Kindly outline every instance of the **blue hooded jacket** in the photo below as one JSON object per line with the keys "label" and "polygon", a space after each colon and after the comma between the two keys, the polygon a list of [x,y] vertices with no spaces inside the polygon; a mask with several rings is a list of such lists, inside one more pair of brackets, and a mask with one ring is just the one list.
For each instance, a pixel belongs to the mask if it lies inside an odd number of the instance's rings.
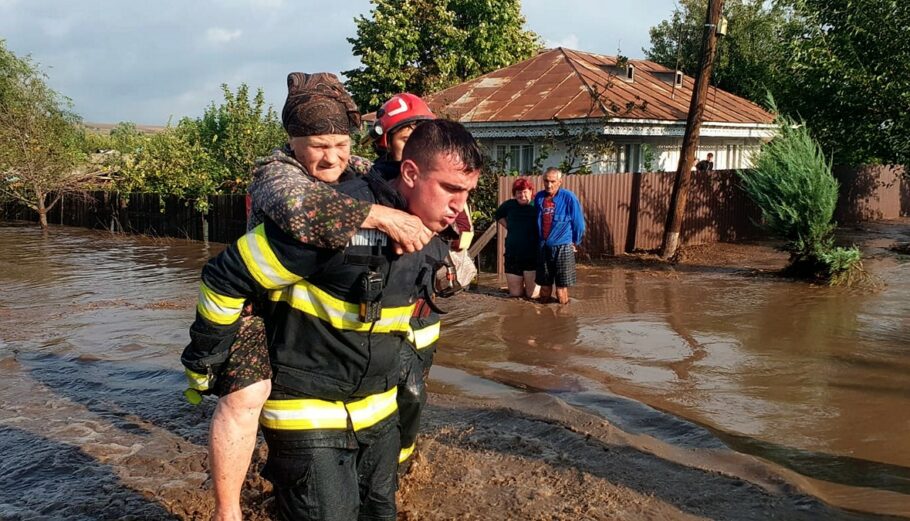
{"label": "blue hooded jacket", "polygon": [[547,194],[546,190],[542,190],[535,195],[534,204],[539,209],[538,218],[538,227],[540,234],[540,244],[552,247],[569,244],[580,244],[585,228],[585,221],[580,203],[574,193],[561,187],[553,197],[555,206],[551,230],[548,238],[544,242],[543,238],[542,219],[544,210],[543,201]]}

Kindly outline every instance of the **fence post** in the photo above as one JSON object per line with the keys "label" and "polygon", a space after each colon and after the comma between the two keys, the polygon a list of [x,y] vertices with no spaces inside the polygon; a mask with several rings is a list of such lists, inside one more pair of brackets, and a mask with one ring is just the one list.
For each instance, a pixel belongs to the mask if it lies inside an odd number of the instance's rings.
{"label": "fence post", "polygon": [[109,228],[111,233],[115,233],[115,222],[117,214],[117,209],[114,201],[119,198],[119,192],[115,192],[107,199],[108,207],[111,213],[110,216],[110,223]]}
{"label": "fence post", "polygon": [[[199,212],[201,217],[202,223],[202,228],[203,242],[208,246],[209,238],[209,226],[207,218],[207,213]],[[212,201],[209,197],[210,209]]]}

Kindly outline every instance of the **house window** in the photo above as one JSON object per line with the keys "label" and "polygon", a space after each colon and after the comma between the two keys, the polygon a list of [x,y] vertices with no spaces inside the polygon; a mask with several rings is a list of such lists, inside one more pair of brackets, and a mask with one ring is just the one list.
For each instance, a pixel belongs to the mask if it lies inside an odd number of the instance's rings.
{"label": "house window", "polygon": [[625,171],[627,145],[619,145],[613,147],[607,152],[601,156],[600,165],[595,171],[602,173],[619,173]]}
{"label": "house window", "polygon": [[533,169],[534,163],[534,146],[531,144],[516,144],[512,145],[496,145],[496,159],[503,162],[503,168],[505,172],[518,172],[523,174],[528,173]]}
{"label": "house window", "polygon": [[625,159],[624,162],[624,168],[621,172],[641,172],[642,152],[641,144],[629,144],[624,146]]}
{"label": "house window", "polygon": [[742,160],[742,145],[727,145],[727,160],[725,168],[730,169],[736,169],[744,167]]}

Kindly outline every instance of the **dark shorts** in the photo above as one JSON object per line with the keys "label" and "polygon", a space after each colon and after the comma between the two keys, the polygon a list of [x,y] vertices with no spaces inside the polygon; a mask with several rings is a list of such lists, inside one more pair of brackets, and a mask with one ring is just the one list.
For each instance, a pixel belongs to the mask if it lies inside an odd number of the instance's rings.
{"label": "dark shorts", "polygon": [[569,287],[576,284],[576,263],[572,243],[553,247],[543,246],[540,251],[535,282],[541,286]]}
{"label": "dark shorts", "polygon": [[504,258],[504,267],[505,273],[522,276],[525,271],[534,271],[537,267],[537,260],[536,256],[514,256],[506,255]]}
{"label": "dark shorts", "polygon": [[231,347],[229,356],[216,380],[214,391],[219,397],[237,391],[262,380],[271,380],[272,374],[268,352],[264,323],[260,317],[252,316],[242,316],[241,325]]}

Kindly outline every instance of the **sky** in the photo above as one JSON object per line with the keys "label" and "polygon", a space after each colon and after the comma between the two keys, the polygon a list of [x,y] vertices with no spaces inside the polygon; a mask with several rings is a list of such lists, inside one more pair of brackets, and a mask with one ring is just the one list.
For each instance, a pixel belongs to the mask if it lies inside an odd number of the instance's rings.
{"label": "sky", "polygon": [[[0,0],[0,37],[17,56],[30,56],[48,77],[48,85],[73,100],[75,110],[86,122],[107,123],[130,121],[139,124],[162,125],[185,116],[198,117],[211,102],[222,102],[221,84],[225,83],[233,90],[243,82],[253,90],[262,88],[268,102],[280,112],[286,93],[285,75],[291,71],[339,73],[360,66],[346,39],[355,36],[354,18],[371,10],[370,0],[158,0],[151,2],[112,0]],[[527,28],[539,34],[547,47],[559,46],[596,53],[642,58],[649,43],[648,29],[670,16],[675,6],[674,0],[524,0],[521,5]]]}

